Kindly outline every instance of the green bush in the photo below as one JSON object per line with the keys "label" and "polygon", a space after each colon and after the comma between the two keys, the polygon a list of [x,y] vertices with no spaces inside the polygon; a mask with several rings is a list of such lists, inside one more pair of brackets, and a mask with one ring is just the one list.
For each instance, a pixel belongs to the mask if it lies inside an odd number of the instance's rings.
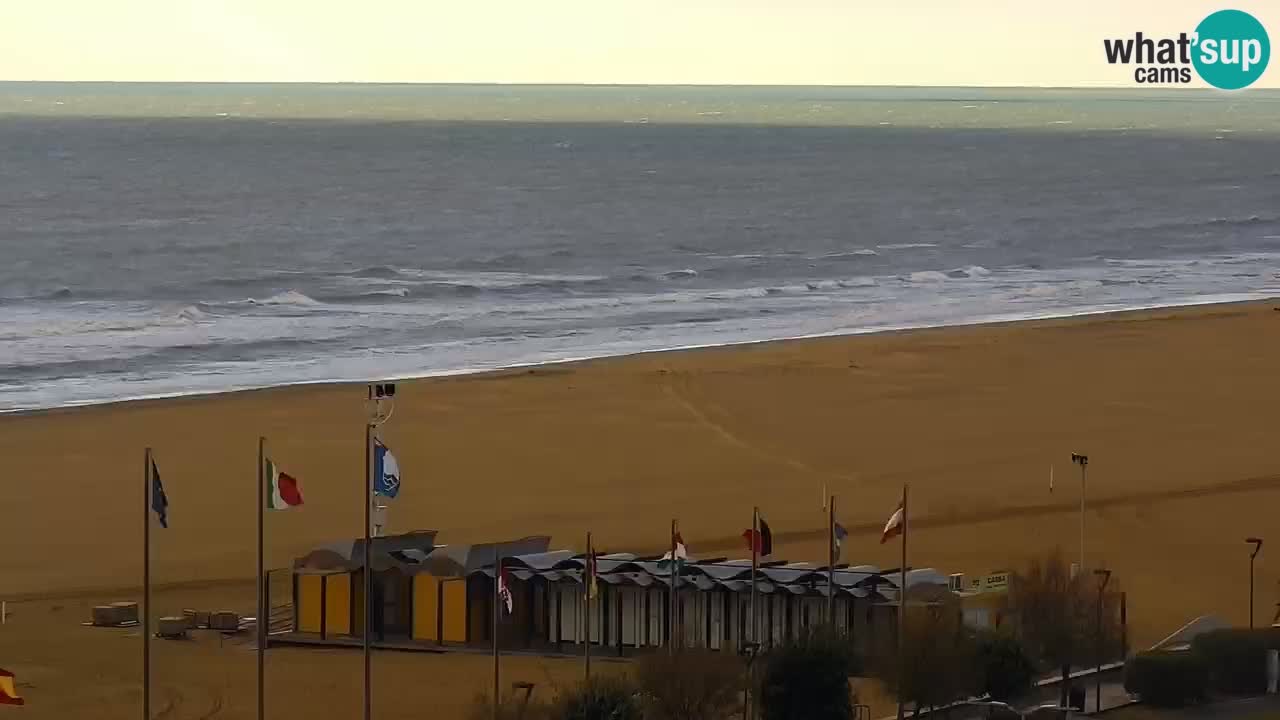
{"label": "green bush", "polygon": [[[527,705],[525,691],[511,691],[503,695],[502,704],[497,715],[498,720],[556,720],[557,716],[553,704],[533,697],[528,698]],[[467,720],[494,720],[494,715],[491,696],[484,693],[475,695],[466,715]]]}
{"label": "green bush", "polygon": [[803,634],[796,639],[770,649],[760,660],[763,665],[760,676],[760,704],[763,720],[846,720],[852,716],[853,702],[848,678],[857,668],[856,657],[847,638],[835,631],[818,629]]}
{"label": "green bush", "polygon": [[1266,654],[1269,649],[1280,649],[1280,632],[1270,628],[1257,629],[1225,629],[1212,631],[1198,636],[1194,639],[1192,647],[1205,661],[1209,669],[1210,687],[1219,692],[1230,694],[1260,694],[1266,691]]}
{"label": "green bush", "polygon": [[994,701],[1007,702],[1014,701],[1031,689],[1036,673],[1035,664],[1030,652],[1018,638],[1008,633],[996,631],[982,631],[975,635],[975,645],[977,684],[975,695],[988,696]]}
{"label": "green bush", "polygon": [[557,699],[554,717],[558,720],[640,720],[643,714],[637,688],[625,678],[602,676],[563,691]]}
{"label": "green bush", "polygon": [[1126,662],[1124,672],[1124,686],[1127,691],[1140,697],[1143,703],[1158,707],[1176,707],[1203,702],[1207,695],[1209,672],[1207,662],[1198,652],[1192,651],[1176,652],[1151,652],[1138,654]]}
{"label": "green bush", "polygon": [[734,654],[706,650],[686,649],[670,655],[659,653],[644,656],[637,664],[636,680],[644,697],[647,720],[724,720],[735,716],[741,712],[741,697],[746,680],[744,662]]}

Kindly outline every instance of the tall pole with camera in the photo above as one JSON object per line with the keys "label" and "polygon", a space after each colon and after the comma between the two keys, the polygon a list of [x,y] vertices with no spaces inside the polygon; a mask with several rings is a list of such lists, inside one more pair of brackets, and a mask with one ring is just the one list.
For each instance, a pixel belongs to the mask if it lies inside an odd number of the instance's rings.
{"label": "tall pole with camera", "polygon": [[1080,506],[1079,517],[1079,564],[1077,568],[1077,573],[1083,573],[1085,569],[1085,522],[1086,500],[1086,485],[1087,467],[1089,459],[1087,455],[1073,452],[1071,456],[1072,462],[1080,466],[1081,478]]}
{"label": "tall pole with camera", "polygon": [[375,499],[375,488],[373,446],[378,428],[389,420],[394,410],[395,384],[391,383],[369,384],[366,401],[367,419],[365,426],[365,479],[361,494],[364,507],[363,538],[363,601],[362,626],[363,674],[364,689],[363,696],[363,720],[371,720],[371,644],[373,608],[373,581],[371,544],[372,540],[372,510]]}

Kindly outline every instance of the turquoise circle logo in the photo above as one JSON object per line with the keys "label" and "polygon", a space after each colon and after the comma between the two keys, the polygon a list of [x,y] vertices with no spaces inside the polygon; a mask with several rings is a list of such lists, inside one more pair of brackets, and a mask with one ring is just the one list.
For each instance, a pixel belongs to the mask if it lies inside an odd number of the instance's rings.
{"label": "turquoise circle logo", "polygon": [[1235,90],[1247,87],[1256,81],[1265,71],[1270,55],[1269,37],[1261,22],[1248,13],[1238,10],[1221,10],[1206,17],[1196,28],[1196,48],[1193,58],[1194,67],[1204,81],[1219,89]]}

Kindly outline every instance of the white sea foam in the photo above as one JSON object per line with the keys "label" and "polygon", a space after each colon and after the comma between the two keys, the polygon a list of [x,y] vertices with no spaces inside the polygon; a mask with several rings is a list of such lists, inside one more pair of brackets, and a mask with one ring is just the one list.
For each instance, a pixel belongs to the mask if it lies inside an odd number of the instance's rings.
{"label": "white sea foam", "polygon": [[317,306],[322,304],[320,302],[296,290],[287,290],[262,300],[248,299],[249,304],[268,305],[311,306]]}
{"label": "white sea foam", "polygon": [[909,274],[907,278],[910,282],[917,283],[936,283],[945,282],[948,278],[946,274],[938,271],[918,271]]}

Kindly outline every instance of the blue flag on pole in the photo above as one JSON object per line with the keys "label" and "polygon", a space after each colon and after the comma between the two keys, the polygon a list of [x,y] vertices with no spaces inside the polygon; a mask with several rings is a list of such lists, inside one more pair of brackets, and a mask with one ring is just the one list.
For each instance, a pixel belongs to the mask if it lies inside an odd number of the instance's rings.
{"label": "blue flag on pole", "polygon": [[375,440],[374,449],[374,491],[376,495],[395,498],[400,488],[400,471],[397,460],[389,448],[380,442]]}
{"label": "blue flag on pole", "polygon": [[848,534],[846,529],[840,524],[836,522],[833,527],[834,553],[837,560],[840,558],[842,544],[843,540],[847,538]]}
{"label": "blue flag on pole", "polygon": [[167,514],[168,500],[163,488],[160,475],[154,461],[152,461],[151,468],[152,479],[151,482],[151,508],[157,515],[160,524],[162,528],[167,528]]}

